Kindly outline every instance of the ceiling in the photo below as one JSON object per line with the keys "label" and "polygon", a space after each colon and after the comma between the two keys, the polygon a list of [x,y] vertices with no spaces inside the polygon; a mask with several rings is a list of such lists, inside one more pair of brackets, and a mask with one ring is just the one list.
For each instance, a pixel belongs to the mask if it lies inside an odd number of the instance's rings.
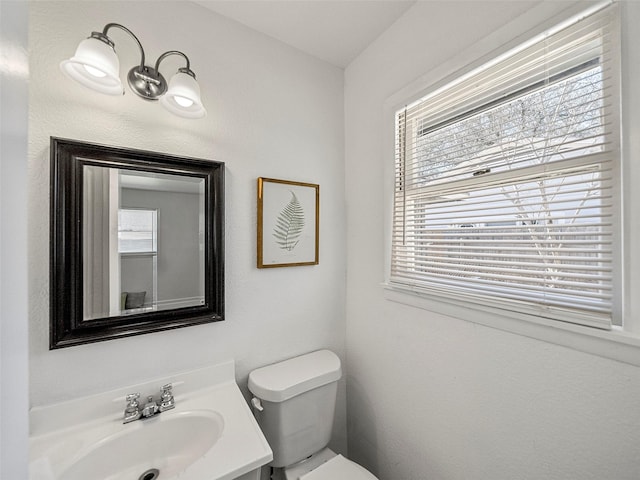
{"label": "ceiling", "polygon": [[414,4],[416,0],[215,0],[195,0],[198,4],[247,26],[338,67],[344,68],[372,42]]}

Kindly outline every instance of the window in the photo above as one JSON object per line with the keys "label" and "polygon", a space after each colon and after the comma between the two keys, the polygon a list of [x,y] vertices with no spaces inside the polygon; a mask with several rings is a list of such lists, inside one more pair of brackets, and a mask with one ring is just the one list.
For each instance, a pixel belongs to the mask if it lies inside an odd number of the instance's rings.
{"label": "window", "polygon": [[607,329],[620,321],[618,310],[620,289],[619,124],[617,80],[616,6],[611,6],[596,13],[557,28],[434,91],[396,114],[396,158],[390,284],[428,294],[441,294],[517,312]]}
{"label": "window", "polygon": [[158,225],[157,221],[158,213],[157,209],[133,208],[120,208],[118,212],[118,248],[120,255],[120,281],[121,295],[120,299],[122,314],[133,313],[140,313],[142,308],[148,309],[157,308],[158,288],[158,240]]}
{"label": "window", "polygon": [[118,249],[120,253],[157,253],[157,210],[139,209],[119,209],[118,214]]}

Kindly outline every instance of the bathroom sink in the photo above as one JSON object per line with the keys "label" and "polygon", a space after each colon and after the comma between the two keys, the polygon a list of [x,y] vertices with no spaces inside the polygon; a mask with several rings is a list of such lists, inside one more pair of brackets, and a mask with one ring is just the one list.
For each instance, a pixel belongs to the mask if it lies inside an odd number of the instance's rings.
{"label": "bathroom sink", "polygon": [[182,412],[174,415],[168,414],[121,426],[122,430],[99,440],[78,455],[78,459],[59,476],[60,480],[86,480],[91,478],[109,480],[126,480],[130,479],[151,480],[173,477],[184,471],[213,447],[222,435],[224,427],[223,418],[216,412]]}
{"label": "bathroom sink", "polygon": [[[224,363],[60,403],[32,408],[30,412],[29,480],[257,480],[261,466],[273,460],[272,452],[235,380],[234,362],[230,361]],[[172,383],[176,407],[147,418],[124,423],[125,396],[132,393],[140,393],[142,398],[158,394],[160,386]]]}

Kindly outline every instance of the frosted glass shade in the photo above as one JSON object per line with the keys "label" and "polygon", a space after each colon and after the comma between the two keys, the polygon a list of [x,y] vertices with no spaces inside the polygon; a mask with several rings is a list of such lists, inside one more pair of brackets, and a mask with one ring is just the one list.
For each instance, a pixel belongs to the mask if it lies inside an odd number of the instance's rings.
{"label": "frosted glass shade", "polygon": [[178,72],[170,79],[167,92],[160,98],[160,102],[164,108],[177,115],[187,118],[201,118],[206,116],[206,110],[202,104],[200,96],[200,88],[195,78],[186,73]]}
{"label": "frosted glass shade", "polygon": [[94,38],[87,38],[79,44],[73,57],[60,63],[60,68],[65,74],[85,86],[101,93],[112,95],[122,95],[124,91],[119,75],[119,60],[113,48],[102,41]]}

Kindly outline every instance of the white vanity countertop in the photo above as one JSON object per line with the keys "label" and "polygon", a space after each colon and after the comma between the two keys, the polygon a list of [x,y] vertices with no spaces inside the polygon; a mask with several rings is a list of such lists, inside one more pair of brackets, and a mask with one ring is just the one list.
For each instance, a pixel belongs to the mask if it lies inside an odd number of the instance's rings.
{"label": "white vanity countertop", "polygon": [[[155,380],[145,383],[53,405],[33,408],[30,413],[30,480],[56,480],[64,476],[64,472],[104,439],[125,433],[132,428],[144,429],[146,422],[160,422],[171,417],[196,412],[216,412],[222,416],[224,423],[222,434],[215,444],[201,457],[173,478],[184,480],[230,480],[256,469],[272,460],[272,452],[235,381],[234,363],[230,361],[218,365]],[[176,407],[147,420],[139,420],[126,424],[122,423],[126,394],[140,392],[140,410],[144,405],[147,395],[154,395],[157,400],[160,387],[167,383],[172,383]],[[140,445],[142,456],[146,445]]]}

